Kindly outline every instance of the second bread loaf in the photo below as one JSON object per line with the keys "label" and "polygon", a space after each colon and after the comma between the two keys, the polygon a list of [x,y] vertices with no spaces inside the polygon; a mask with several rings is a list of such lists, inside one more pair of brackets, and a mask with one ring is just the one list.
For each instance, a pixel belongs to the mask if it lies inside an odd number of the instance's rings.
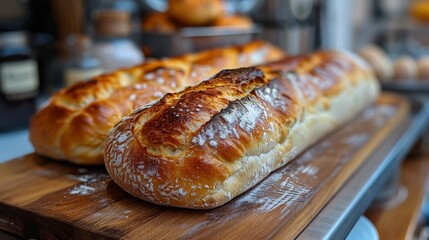
{"label": "second bread loaf", "polygon": [[248,66],[278,59],[283,56],[283,52],[270,44],[260,41],[255,41],[250,43],[239,46],[215,49],[168,59],[164,59],[148,62],[130,69],[122,70],[97,77],[87,82],[82,82],[60,91],[53,96],[48,105],[36,113],[30,124],[30,139],[37,153],[59,160],[65,160],[79,164],[103,164],[103,155],[102,151],[105,139],[110,129],[124,116],[138,107],[159,99],[167,93],[179,91],[188,86],[194,85],[223,69],[244,66]]}

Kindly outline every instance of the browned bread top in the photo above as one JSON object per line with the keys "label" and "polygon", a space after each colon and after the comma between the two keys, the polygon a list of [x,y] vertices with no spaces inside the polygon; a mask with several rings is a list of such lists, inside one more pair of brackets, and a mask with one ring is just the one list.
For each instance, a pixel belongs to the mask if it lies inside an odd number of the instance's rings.
{"label": "browned bread top", "polygon": [[[106,167],[113,180],[130,193],[145,200],[160,204],[194,208],[211,208],[222,204],[254,185],[269,173],[280,166],[321,135],[344,120],[348,115],[354,115],[365,105],[374,100],[377,91],[376,82],[370,70],[364,65],[346,54],[328,51],[323,51],[309,56],[289,57],[277,62],[256,67],[223,71],[206,81],[177,93],[166,94],[160,101],[136,110],[125,118],[111,131],[105,146],[105,157]],[[353,86],[368,92],[361,104],[356,104],[355,109],[338,109],[330,105],[340,93],[353,93]],[[314,133],[306,133],[311,129],[290,133],[293,129],[305,124],[314,128]],[[316,114],[320,114],[320,127],[314,126]],[[338,110],[344,112],[344,116],[336,116]],[[293,142],[302,138],[302,142]]]}
{"label": "browned bread top", "polygon": [[122,117],[138,107],[159,99],[166,93],[178,91],[188,86],[193,85],[223,69],[258,64],[267,61],[277,60],[283,56],[283,52],[270,44],[260,41],[255,41],[245,45],[234,47],[215,49],[193,54],[189,54],[173,58],[151,61],[132,68],[118,71],[96,77],[86,82],[81,82],[60,91],[53,96],[48,105],[35,114],[30,125],[30,139],[37,152],[55,159],[66,160],[80,164],[103,164],[102,148],[108,132]]}

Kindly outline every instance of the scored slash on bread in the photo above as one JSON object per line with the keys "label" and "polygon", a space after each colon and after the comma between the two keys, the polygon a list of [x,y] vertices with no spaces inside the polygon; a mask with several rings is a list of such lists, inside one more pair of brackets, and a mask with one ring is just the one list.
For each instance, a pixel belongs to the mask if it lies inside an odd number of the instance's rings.
{"label": "scored slash on bread", "polygon": [[118,71],[96,77],[86,82],[81,82],[60,91],[53,96],[47,106],[38,111],[32,119],[30,125],[30,139],[37,153],[59,160],[64,160],[79,164],[103,164],[103,155],[102,151],[105,139],[110,129],[124,116],[139,107],[159,99],[167,93],[179,91],[188,86],[194,85],[223,69],[254,65],[269,61],[277,60],[284,56],[283,52],[277,48],[263,41],[255,41],[241,46],[214,49],[193,54],[188,54],[177,57],[152,61],[143,64],[132,68]]}
{"label": "scored slash on bread", "polygon": [[158,204],[185,208],[208,209],[222,205],[250,188],[266,177],[269,173],[284,165],[310,145],[332,130],[350,120],[376,99],[379,89],[378,83],[369,68],[358,58],[348,53],[329,51],[321,51],[311,55],[292,57],[256,67],[222,71],[210,79],[180,92],[165,95],[161,100],[136,110],[122,119],[109,134],[105,146],[105,165],[112,179],[127,192],[141,199]]}

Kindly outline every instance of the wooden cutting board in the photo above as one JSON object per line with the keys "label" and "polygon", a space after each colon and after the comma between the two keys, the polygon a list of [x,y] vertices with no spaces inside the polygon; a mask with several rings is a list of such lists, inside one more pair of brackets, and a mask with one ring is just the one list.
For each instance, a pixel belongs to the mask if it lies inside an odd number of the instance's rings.
{"label": "wooden cutting board", "polygon": [[189,210],[159,206],[139,200],[130,196],[113,183],[102,167],[81,167],[65,163],[55,162],[34,154],[15,159],[0,165],[0,228],[26,238],[61,239],[115,239],[119,238],[134,239],[258,239],[270,238],[287,239],[295,238],[316,215],[345,182],[365,160],[408,116],[409,104],[406,99],[395,95],[383,94],[375,105],[367,109],[358,117],[350,123],[326,137],[302,154],[294,161],[273,173],[261,183],[225,205],[212,210]]}

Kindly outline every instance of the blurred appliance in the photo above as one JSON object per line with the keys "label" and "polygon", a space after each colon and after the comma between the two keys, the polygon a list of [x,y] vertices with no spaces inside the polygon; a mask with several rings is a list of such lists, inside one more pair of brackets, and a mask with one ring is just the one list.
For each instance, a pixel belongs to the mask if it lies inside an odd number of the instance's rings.
{"label": "blurred appliance", "polygon": [[253,10],[251,14],[253,18],[263,29],[260,37],[269,41],[281,47],[290,54],[294,54],[308,52],[321,45],[320,38],[320,26],[322,10],[322,0],[266,0],[260,2],[257,7]]}

